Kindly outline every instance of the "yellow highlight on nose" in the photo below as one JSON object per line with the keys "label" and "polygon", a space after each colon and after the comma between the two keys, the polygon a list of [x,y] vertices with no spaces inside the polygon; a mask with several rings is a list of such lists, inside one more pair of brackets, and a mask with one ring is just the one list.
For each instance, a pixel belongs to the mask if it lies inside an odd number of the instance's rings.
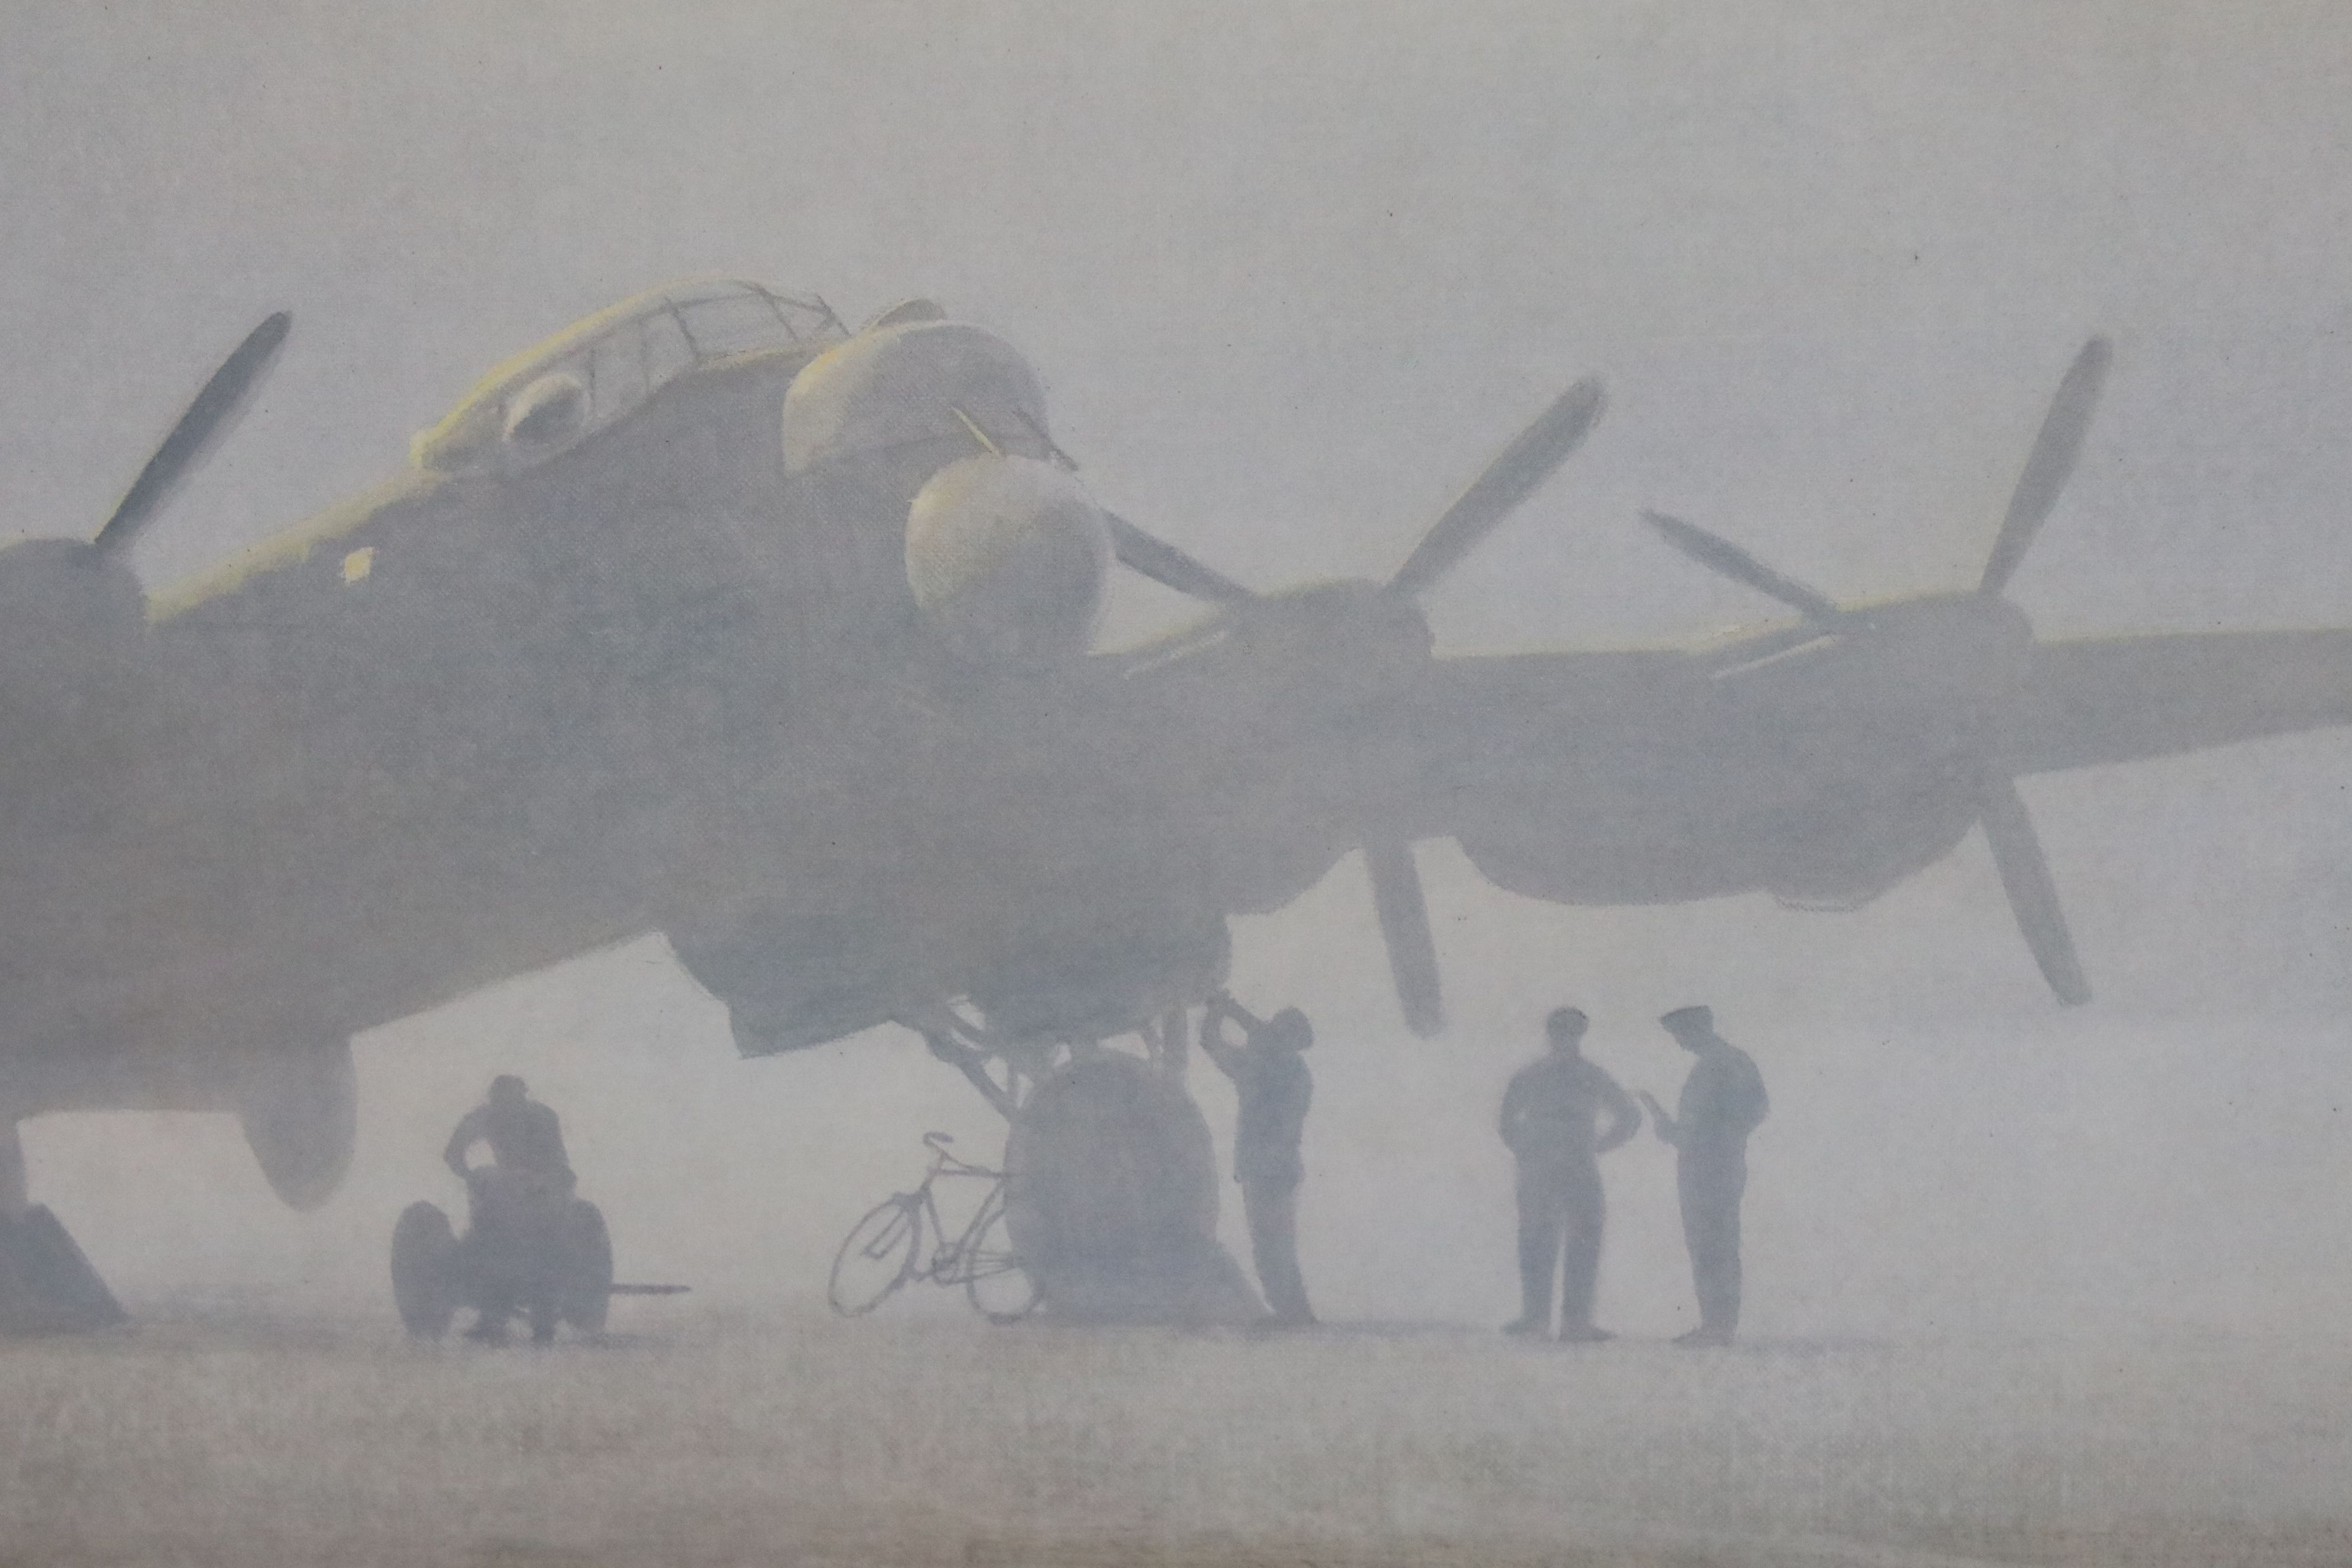
{"label": "yellow highlight on nose", "polygon": [[355,584],[366,578],[371,573],[376,552],[373,546],[354,550],[344,557],[341,567],[342,581],[347,584]]}

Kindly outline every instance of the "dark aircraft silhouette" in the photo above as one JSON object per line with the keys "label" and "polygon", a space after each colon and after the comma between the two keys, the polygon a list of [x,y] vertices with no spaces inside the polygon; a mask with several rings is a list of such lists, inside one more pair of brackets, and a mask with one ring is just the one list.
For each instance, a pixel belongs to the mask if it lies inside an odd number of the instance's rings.
{"label": "dark aircraft silhouette", "polygon": [[[347,1165],[355,1121],[349,1037],[493,981],[654,929],[730,1010],[747,1054],[793,1049],[957,1004],[1002,1042],[1110,1037],[1208,998],[1225,977],[1229,917],[1282,908],[1361,847],[1406,1018],[1424,1034],[1442,1023],[1438,966],[1411,846],[1450,835],[1498,886],[1580,904],[1678,900],[1762,888],[1795,903],[1853,905],[1878,895],[1983,825],[2019,924],[2062,1000],[2088,993],[2014,778],[2352,721],[2352,631],[2041,642],[2001,594],[2071,469],[2108,356],[2095,341],[2066,376],[1975,591],[1843,607],[1688,523],[1653,519],[1687,553],[1795,608],[1799,622],[1706,650],[1436,658],[1417,601],[1561,464],[1601,411],[1596,383],[1566,392],[1439,519],[1391,579],[1258,594],[1095,505],[1052,438],[1035,375],[1002,341],[915,301],[851,333],[821,301],[729,282],[656,290],[603,312],[497,372],[417,446],[407,475],[150,600],[121,553],[227,425],[287,328],[275,316],[229,358],[93,542],[28,542],[0,552],[0,1122],[21,1208],[14,1123],[50,1110],[111,1108],[234,1110],[276,1192],[299,1207],[322,1202]],[[1199,621],[1137,649],[1094,651],[1096,615],[1112,559],[1209,604]]]}

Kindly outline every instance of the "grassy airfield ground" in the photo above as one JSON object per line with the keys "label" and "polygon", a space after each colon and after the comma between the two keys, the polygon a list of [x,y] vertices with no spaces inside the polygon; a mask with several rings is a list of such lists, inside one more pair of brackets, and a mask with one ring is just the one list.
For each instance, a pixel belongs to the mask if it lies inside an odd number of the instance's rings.
{"label": "grassy airfield ground", "polygon": [[1301,1337],[1083,1331],[1035,1322],[1007,1330],[899,1302],[857,1323],[807,1312],[725,1313],[688,1300],[618,1305],[630,1332],[541,1352],[408,1343],[381,1319],[150,1310],[138,1328],[85,1338],[0,1342],[0,1563],[718,1563],[1266,1565],[1453,1563],[1782,1564],[2037,1563],[2225,1565],[2352,1563],[2352,1348],[2226,1341],[2095,1343],[1761,1342],[1723,1354],[1633,1341],[1584,1349],[1508,1342],[1486,1329],[1336,1327]]}

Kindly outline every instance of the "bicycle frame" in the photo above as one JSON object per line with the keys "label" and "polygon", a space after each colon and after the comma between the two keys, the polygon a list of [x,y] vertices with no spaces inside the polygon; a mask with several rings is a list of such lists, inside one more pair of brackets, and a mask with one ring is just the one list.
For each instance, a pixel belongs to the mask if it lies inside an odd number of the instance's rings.
{"label": "bicycle frame", "polygon": [[[854,1228],[836,1258],[828,1294],[836,1310],[850,1316],[863,1315],[913,1279],[926,1279],[946,1288],[963,1286],[971,1293],[973,1305],[994,1321],[1007,1322],[1025,1314],[1035,1302],[1035,1287],[1018,1258],[998,1243],[996,1251],[984,1250],[991,1231],[1005,1223],[1005,1173],[961,1160],[946,1147],[950,1136],[932,1131],[923,1139],[933,1158],[919,1186],[887,1198]],[[934,1188],[940,1177],[982,1179],[993,1184],[952,1240],[940,1213]],[[993,1306],[982,1298],[983,1282],[1017,1273],[1029,1284],[1028,1300]],[[843,1296],[843,1269],[857,1262],[881,1263],[902,1253],[902,1262],[886,1283],[872,1274]]]}
{"label": "bicycle frame", "polygon": [[[950,1243],[933,1194],[933,1185],[941,1176],[987,1179],[1003,1186],[1004,1173],[963,1161],[945,1148],[946,1135],[935,1132],[926,1134],[924,1143],[932,1151],[932,1163],[921,1185],[909,1196],[919,1204],[918,1225],[928,1218],[932,1246],[928,1261],[919,1261],[912,1276],[949,1287],[968,1283],[970,1264],[980,1228],[991,1209],[990,1196],[984,1196],[961,1233]],[[919,1232],[915,1252],[918,1260],[923,1257],[922,1237]]]}

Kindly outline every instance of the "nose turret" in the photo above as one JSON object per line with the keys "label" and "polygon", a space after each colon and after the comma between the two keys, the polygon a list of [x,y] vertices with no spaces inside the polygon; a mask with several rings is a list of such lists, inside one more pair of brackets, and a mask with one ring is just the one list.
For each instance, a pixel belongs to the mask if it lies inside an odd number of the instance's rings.
{"label": "nose turret", "polygon": [[913,321],[890,311],[879,324],[812,362],[788,390],[782,415],[783,465],[790,479],[816,488],[828,518],[858,532],[876,574],[893,566],[923,626],[953,658],[978,668],[1035,674],[1086,653],[1098,620],[1112,551],[1109,520],[1072,475],[1047,431],[1043,387],[1022,355],[992,333],[919,312]]}
{"label": "nose turret", "polygon": [[1107,517],[1071,476],[1055,465],[1020,456],[978,456],[953,461],[931,476],[909,505],[905,542],[906,574],[919,609],[939,639],[957,657],[973,665],[1024,670],[1043,670],[1087,653],[1098,621],[1112,552]]}

